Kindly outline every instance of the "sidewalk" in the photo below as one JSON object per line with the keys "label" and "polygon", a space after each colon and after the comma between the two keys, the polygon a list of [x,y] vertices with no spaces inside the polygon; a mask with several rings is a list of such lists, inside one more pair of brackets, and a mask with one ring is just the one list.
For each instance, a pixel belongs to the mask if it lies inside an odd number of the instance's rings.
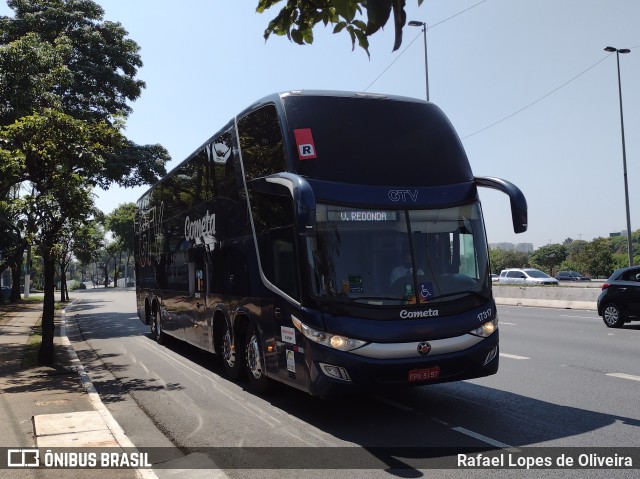
{"label": "sidewalk", "polygon": [[[120,444],[108,426],[108,420],[98,409],[83,385],[78,372],[78,363],[73,361],[72,354],[63,342],[67,339],[60,336],[61,326],[60,318],[56,318],[55,357],[55,366],[22,368],[22,361],[25,354],[27,341],[33,327],[42,315],[42,303],[36,304],[3,305],[0,316],[0,447],[16,448],[89,447],[125,447],[129,444]],[[40,470],[32,469],[8,469],[2,471],[2,477],[39,478],[55,474],[57,479],[101,476],[110,479],[139,478],[145,475],[136,469],[75,470],[71,469]]]}

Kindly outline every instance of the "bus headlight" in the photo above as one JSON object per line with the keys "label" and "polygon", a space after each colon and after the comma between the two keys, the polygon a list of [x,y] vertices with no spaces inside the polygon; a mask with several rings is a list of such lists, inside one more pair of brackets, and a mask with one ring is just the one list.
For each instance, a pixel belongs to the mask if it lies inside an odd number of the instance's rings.
{"label": "bus headlight", "polygon": [[351,351],[367,344],[365,341],[345,337],[340,335],[332,334],[328,332],[317,330],[306,325],[292,315],[292,320],[295,327],[307,338],[317,343],[342,351]]}
{"label": "bus headlight", "polygon": [[486,322],[474,330],[470,331],[470,334],[482,337],[487,337],[489,336],[498,329],[498,319],[497,317],[492,320]]}

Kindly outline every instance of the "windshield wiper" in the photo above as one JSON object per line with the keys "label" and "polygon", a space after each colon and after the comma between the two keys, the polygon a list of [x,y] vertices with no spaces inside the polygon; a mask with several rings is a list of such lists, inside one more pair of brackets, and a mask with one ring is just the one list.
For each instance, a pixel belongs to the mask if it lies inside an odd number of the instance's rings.
{"label": "windshield wiper", "polygon": [[453,296],[464,295],[472,295],[485,301],[489,299],[488,297],[476,291],[466,290],[462,290],[464,291],[459,291],[450,293],[442,294],[428,300],[430,302]]}
{"label": "windshield wiper", "polygon": [[321,297],[318,299],[347,304],[362,301],[389,301],[406,302],[405,298],[401,297],[392,297],[370,296],[365,296],[350,298],[352,297],[338,296],[334,296],[330,297]]}

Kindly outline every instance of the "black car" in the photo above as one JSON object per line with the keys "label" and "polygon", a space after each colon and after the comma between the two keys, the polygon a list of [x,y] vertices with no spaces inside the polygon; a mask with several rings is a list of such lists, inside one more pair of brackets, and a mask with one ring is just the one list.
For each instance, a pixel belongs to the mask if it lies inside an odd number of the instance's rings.
{"label": "black car", "polygon": [[602,316],[604,322],[608,327],[615,328],[621,327],[625,322],[629,322],[635,320],[640,320],[640,265],[615,270],[602,286],[602,291],[597,300],[598,315]]}
{"label": "black car", "polygon": [[580,273],[576,271],[561,271],[556,274],[555,278],[561,281],[590,281],[590,278],[585,276]]}

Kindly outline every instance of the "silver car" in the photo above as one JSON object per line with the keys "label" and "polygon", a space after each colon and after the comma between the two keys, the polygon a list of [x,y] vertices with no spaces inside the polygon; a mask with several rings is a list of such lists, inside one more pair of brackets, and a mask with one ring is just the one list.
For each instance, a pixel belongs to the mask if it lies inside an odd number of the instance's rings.
{"label": "silver car", "polygon": [[501,271],[499,282],[501,284],[513,284],[536,285],[558,285],[559,281],[556,279],[537,269],[531,268],[509,268]]}

